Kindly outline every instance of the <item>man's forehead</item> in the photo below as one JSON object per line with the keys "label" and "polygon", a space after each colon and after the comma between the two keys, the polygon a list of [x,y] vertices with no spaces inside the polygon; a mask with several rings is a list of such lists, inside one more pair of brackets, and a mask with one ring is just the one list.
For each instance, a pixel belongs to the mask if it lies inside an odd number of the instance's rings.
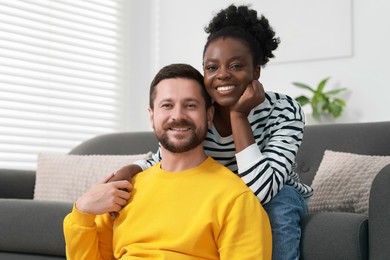
{"label": "man's forehead", "polygon": [[189,99],[198,100],[203,98],[201,91],[201,87],[198,82],[194,80],[188,79],[174,78],[176,79],[167,79],[160,82],[156,87],[157,93],[156,97],[160,99],[163,98],[170,98],[175,99],[173,98]]}

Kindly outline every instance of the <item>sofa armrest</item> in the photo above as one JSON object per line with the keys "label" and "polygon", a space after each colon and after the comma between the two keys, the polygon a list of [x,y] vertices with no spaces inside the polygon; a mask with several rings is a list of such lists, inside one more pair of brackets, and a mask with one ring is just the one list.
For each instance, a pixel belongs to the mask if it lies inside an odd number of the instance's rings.
{"label": "sofa armrest", "polygon": [[23,170],[0,169],[0,198],[11,198],[28,199],[32,199],[34,194],[35,180],[36,176],[35,171]]}
{"label": "sofa armrest", "polygon": [[0,241],[0,251],[19,253],[65,256],[65,242],[63,232],[63,222],[64,218],[72,209],[72,203],[62,202],[46,201],[15,199],[0,199],[0,228],[1,232]]}
{"label": "sofa armrest", "polygon": [[390,216],[390,204],[389,206],[390,198],[390,163],[380,171],[374,179],[370,190],[369,207],[369,252],[370,260],[374,260],[387,259],[390,254],[390,246],[389,248],[390,234],[389,224]]}
{"label": "sofa armrest", "polygon": [[302,234],[301,243],[301,260],[309,260],[314,259],[318,260],[341,259],[351,259],[360,260],[367,259],[368,255],[368,217],[362,214],[335,212],[324,212],[320,213],[307,214],[301,221]]}

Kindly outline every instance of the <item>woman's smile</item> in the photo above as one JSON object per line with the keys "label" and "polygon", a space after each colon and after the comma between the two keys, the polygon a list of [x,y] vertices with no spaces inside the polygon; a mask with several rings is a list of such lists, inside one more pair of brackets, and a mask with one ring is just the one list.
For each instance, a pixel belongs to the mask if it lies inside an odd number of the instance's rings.
{"label": "woman's smile", "polygon": [[221,94],[228,94],[232,92],[236,87],[235,85],[229,85],[227,86],[220,86],[216,88],[217,92]]}

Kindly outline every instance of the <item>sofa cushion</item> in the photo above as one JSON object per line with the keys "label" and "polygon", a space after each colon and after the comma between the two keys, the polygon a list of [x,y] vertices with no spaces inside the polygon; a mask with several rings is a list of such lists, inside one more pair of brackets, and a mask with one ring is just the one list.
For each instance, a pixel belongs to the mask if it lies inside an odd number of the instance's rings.
{"label": "sofa cushion", "polygon": [[309,212],[314,212],[335,211],[368,214],[368,203],[370,190],[373,179],[377,174],[385,165],[390,164],[390,156],[376,156],[362,155],[326,150],[318,170],[314,178],[312,185],[314,192],[308,203],[309,208]]}
{"label": "sofa cushion", "polygon": [[[27,199],[0,199],[0,228],[1,232],[0,239],[0,252],[7,252],[31,254],[50,255],[65,257],[65,242],[63,232],[63,219],[72,209],[72,203],[48,201],[35,201]],[[11,258],[14,259],[31,259],[28,257],[23,257],[23,255],[19,255],[19,258]],[[5,256],[0,253],[0,259],[10,259]],[[42,256],[38,259],[50,259],[52,258]]]}
{"label": "sofa cushion", "polygon": [[87,191],[90,187],[105,176],[137,160],[150,158],[152,152],[142,154],[130,155],[69,155],[39,154],[34,195],[34,200],[45,200],[73,202],[81,195]]}

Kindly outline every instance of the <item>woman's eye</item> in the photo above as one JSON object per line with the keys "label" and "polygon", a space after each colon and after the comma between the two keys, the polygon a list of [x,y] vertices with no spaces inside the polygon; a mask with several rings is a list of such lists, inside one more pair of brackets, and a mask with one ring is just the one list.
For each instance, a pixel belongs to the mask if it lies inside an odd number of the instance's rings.
{"label": "woman's eye", "polygon": [[207,67],[206,65],[206,70],[208,70],[212,71],[217,69],[217,67],[213,65],[208,65]]}
{"label": "woman's eye", "polygon": [[230,67],[233,69],[239,69],[243,67],[241,64],[232,64]]}

